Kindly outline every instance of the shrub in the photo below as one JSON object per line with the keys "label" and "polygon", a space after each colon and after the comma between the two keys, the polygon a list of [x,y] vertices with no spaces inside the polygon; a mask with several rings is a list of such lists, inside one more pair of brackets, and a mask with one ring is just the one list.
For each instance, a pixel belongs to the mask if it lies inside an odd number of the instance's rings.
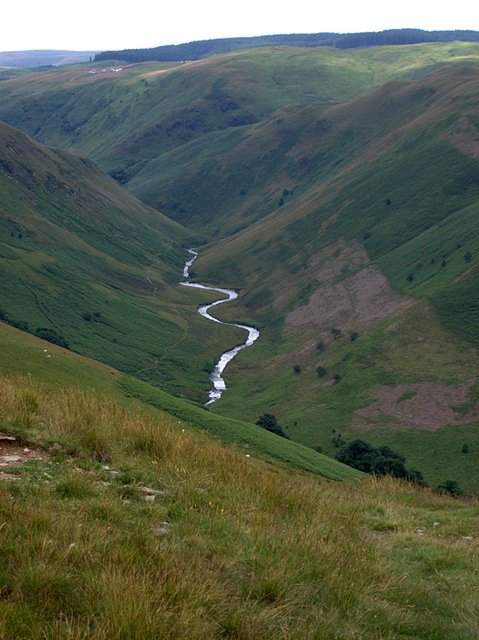
{"label": "shrub", "polygon": [[214,371],[215,367],[215,363],[211,361],[205,361],[203,365],[203,371],[209,374],[210,374]]}
{"label": "shrub", "polygon": [[438,486],[438,492],[444,494],[448,494],[455,497],[463,495],[463,492],[459,485],[457,481],[453,480],[446,480]]}
{"label": "shrub", "polygon": [[265,413],[261,415],[255,424],[266,430],[276,434],[287,439],[290,439],[288,435],[286,434],[278,423],[276,417],[272,414]]}
{"label": "shrub", "polygon": [[319,366],[316,368],[316,372],[319,377],[322,377],[326,375],[327,374],[327,370],[323,366]]}
{"label": "shrub", "polygon": [[342,448],[336,455],[337,460],[352,467],[364,472],[376,475],[387,475],[407,480],[424,486],[426,484],[421,472],[415,469],[408,470],[405,465],[406,460],[404,456],[387,446],[375,447],[369,443],[360,439],[356,439],[342,447]]}
{"label": "shrub", "polygon": [[40,338],[49,342],[57,345],[64,348],[68,348],[68,344],[64,337],[58,333],[55,329],[44,327],[38,327],[35,331],[35,335]]}
{"label": "shrub", "polygon": [[301,367],[299,365],[295,365],[293,368],[294,373],[298,375],[301,373]]}

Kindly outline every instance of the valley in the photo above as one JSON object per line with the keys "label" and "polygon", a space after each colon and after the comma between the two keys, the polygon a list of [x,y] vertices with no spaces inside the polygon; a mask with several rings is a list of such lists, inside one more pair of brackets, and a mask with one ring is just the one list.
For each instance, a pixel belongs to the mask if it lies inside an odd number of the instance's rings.
{"label": "valley", "polygon": [[478,635],[479,340],[479,43],[449,41],[363,48],[272,46],[230,50],[196,60],[135,62],[117,59],[0,72],[0,597],[1,640],[125,639],[152,640],[271,639],[472,640]]}
{"label": "valley", "polygon": [[[203,325],[194,305],[207,301],[198,281],[221,290],[230,282],[241,292],[234,306],[221,306],[214,311],[220,321],[260,329],[261,340],[228,365],[229,392],[208,407],[217,414],[253,422],[264,413],[274,413],[290,438],[334,456],[339,443],[360,437],[398,449],[436,486],[446,476],[457,479],[467,491],[479,487],[476,388],[478,353],[476,285],[479,242],[476,223],[479,189],[477,152],[478,43],[455,42],[355,49],[274,47],[239,51],[187,63],[146,62],[121,66],[121,73],[104,73],[100,63],[27,73],[0,83],[0,117],[44,143],[88,156],[136,198],[137,205],[165,213],[161,253],[142,255],[145,235],[114,249],[106,248],[108,270],[100,255],[87,259],[91,275],[102,282],[87,291],[64,257],[59,277],[59,255],[40,257],[40,269],[20,254],[33,275],[5,280],[4,314],[16,324],[29,320],[39,327],[52,325],[53,316],[65,316],[51,327],[73,347],[176,395],[201,404],[217,357],[244,334],[237,327]],[[187,246],[199,247],[200,256],[192,267],[190,292],[177,285]],[[54,310],[55,298],[72,311],[66,281],[77,301],[80,290],[84,309],[61,314]],[[96,252],[106,252],[93,221],[88,232]],[[44,288],[35,301],[26,287],[32,276]],[[135,310],[137,330],[131,333],[122,322],[132,322],[127,309]],[[50,194],[62,182],[52,171]],[[107,298],[112,317],[102,321]],[[110,226],[109,237],[120,237]],[[472,455],[461,453],[465,444]]]}

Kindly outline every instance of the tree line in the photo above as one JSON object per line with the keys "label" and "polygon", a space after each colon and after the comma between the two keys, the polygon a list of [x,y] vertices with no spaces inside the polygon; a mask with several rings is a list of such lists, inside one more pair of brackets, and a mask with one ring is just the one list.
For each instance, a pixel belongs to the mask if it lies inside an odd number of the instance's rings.
{"label": "tree line", "polygon": [[427,31],[419,29],[392,29],[378,32],[348,33],[344,34],[325,32],[313,34],[290,34],[229,38],[196,41],[175,45],[167,45],[142,49],[130,49],[102,52],[95,55],[94,61],[119,60],[126,62],[161,61],[184,61],[201,59],[213,55],[239,50],[252,48],[276,46],[313,47],[327,46],[342,49],[377,46],[414,44],[430,42],[447,42],[456,41],[479,42],[479,31],[465,30],[443,31]]}

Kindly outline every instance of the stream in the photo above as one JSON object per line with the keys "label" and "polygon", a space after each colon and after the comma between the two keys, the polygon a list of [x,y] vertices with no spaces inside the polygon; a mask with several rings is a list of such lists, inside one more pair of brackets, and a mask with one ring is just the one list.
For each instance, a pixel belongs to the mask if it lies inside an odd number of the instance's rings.
{"label": "stream", "polygon": [[209,393],[209,400],[204,404],[207,406],[217,401],[222,395],[223,391],[227,388],[224,380],[221,375],[228,363],[243,349],[250,346],[259,338],[260,333],[256,328],[246,325],[220,321],[208,312],[213,307],[236,299],[238,295],[236,291],[227,289],[208,286],[190,282],[189,270],[192,265],[198,256],[198,252],[193,249],[187,249],[192,257],[186,262],[183,271],[183,276],[186,281],[179,283],[183,286],[211,291],[226,295],[227,297],[199,307],[198,312],[202,317],[219,324],[240,328],[248,332],[248,336],[245,342],[227,351],[222,354],[213,371],[209,376],[213,386]]}

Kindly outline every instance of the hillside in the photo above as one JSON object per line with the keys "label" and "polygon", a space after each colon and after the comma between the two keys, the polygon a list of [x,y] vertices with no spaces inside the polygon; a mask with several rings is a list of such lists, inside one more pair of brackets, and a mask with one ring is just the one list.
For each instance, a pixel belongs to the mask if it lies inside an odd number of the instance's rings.
{"label": "hillside", "polygon": [[[472,640],[477,634],[477,503],[438,495],[391,479],[333,482],[262,460],[253,449],[227,447],[197,431],[196,425],[121,399],[115,384],[119,373],[57,347],[45,346],[52,357],[47,361],[42,341],[0,323],[1,354],[15,355],[6,364],[19,368],[33,361],[37,371],[30,377],[2,377],[0,381],[0,541],[1,565],[0,634],[5,640],[76,637],[175,638],[319,638],[411,638],[447,640]],[[48,384],[36,381],[46,374]],[[62,386],[55,390],[55,377]]]}
{"label": "hillside", "polygon": [[[245,227],[276,207],[286,183],[275,185],[275,192],[263,191],[265,176],[275,176],[292,139],[308,128],[308,118],[316,118],[333,104],[347,102],[390,80],[423,76],[441,66],[461,67],[477,63],[479,45],[472,43],[453,43],[352,50],[323,49],[275,48],[244,51],[190,63],[147,63],[122,67],[119,72],[97,65],[59,69],[26,75],[0,83],[0,117],[44,143],[74,150],[94,160],[136,196],[181,223],[210,235],[223,236]],[[260,156],[255,164],[245,155],[246,163],[240,160],[256,139],[260,145]],[[288,132],[280,131],[283,117],[294,123]],[[269,123],[269,132],[264,140],[257,134],[263,130]],[[291,109],[299,109],[301,120],[294,121]],[[231,216],[226,212],[233,208],[240,214]],[[298,166],[296,171],[304,173],[307,167]],[[242,171],[237,171],[238,160]]]}
{"label": "hillside", "polygon": [[[208,329],[196,313],[195,296],[178,287],[186,254],[182,244],[190,242],[192,236],[184,229],[138,201],[101,173],[91,161],[61,151],[49,149],[2,123],[0,127],[0,210],[1,318],[15,326],[154,382],[164,388],[202,399],[208,387],[208,378],[201,368],[210,355],[204,340],[198,344],[197,336],[209,337]],[[211,344],[219,350],[233,339],[227,331],[211,338]]]}
{"label": "hillside", "polygon": [[[344,441],[359,437],[395,448],[436,487],[450,477],[468,491],[479,489],[477,467],[479,410],[477,388],[477,206],[479,191],[477,154],[478,46],[474,42],[369,48],[357,50],[277,48],[242,51],[187,64],[145,63],[115,70],[96,65],[31,74],[0,83],[1,115],[42,140],[89,155],[130,191],[196,233],[195,246],[204,241],[194,273],[199,280],[242,289],[237,306],[217,312],[226,319],[255,324],[261,329],[261,340],[230,365],[227,381],[235,381],[211,412],[253,422],[264,413],[273,413],[291,438],[333,456]],[[106,360],[169,391],[201,402],[207,385],[206,371],[223,346],[233,346],[223,327],[213,328],[196,316],[191,295],[164,287],[170,325],[162,325],[160,344],[173,344],[160,360],[148,350],[142,367],[131,366],[130,351],[123,361]],[[185,320],[189,328],[179,335],[177,329]],[[149,329],[137,333],[143,343]]]}
{"label": "hillside", "polygon": [[123,406],[140,407],[175,424],[184,424],[197,433],[207,433],[221,442],[235,445],[238,449],[264,459],[272,460],[284,466],[308,472],[335,480],[344,480],[363,477],[362,473],[329,458],[311,449],[277,436],[250,423],[216,416],[193,404],[170,395],[132,376],[126,376],[119,371],[104,364],[45,341],[0,322],[0,374],[11,380],[22,380],[20,387],[25,386],[28,379],[41,383],[45,390],[54,391],[70,389],[96,393]]}
{"label": "hillside", "polygon": [[[258,127],[253,143],[244,146],[240,168],[261,166],[261,152],[274,127],[277,148],[275,172],[265,173],[260,193],[275,193],[276,200],[262,221],[212,247],[195,265],[200,279],[235,281],[242,290],[245,318],[263,328],[264,342],[231,366],[230,375],[240,382],[214,409],[225,412],[245,411],[244,397],[251,398],[247,408],[253,413],[265,405],[278,416],[292,437],[333,454],[337,431],[347,438],[360,437],[399,448],[435,483],[445,471],[457,471],[465,485],[476,485],[474,468],[477,463],[476,427],[479,417],[477,402],[477,284],[479,169],[473,140],[478,136],[474,110],[479,90],[478,69],[442,69],[420,80],[390,83],[353,102],[324,109],[320,117],[309,107],[282,112],[280,121]],[[476,454],[469,459],[461,451],[466,442]]]}
{"label": "hillside", "polygon": [[[354,49],[277,47],[231,53],[191,63],[146,63],[124,67],[95,64],[21,73],[0,84],[0,153],[0,639],[191,640],[475,640],[479,633],[479,501],[479,228],[479,45],[472,42]],[[196,311],[212,294],[179,286],[189,246],[200,252],[189,275],[196,281],[236,289],[236,303],[214,308],[218,318],[257,326],[261,337],[227,366],[227,390],[217,402],[204,408],[209,372],[221,353],[244,339],[242,330],[205,321]],[[276,434],[260,426],[259,416],[276,424]],[[349,444],[364,452],[359,465]]]}

